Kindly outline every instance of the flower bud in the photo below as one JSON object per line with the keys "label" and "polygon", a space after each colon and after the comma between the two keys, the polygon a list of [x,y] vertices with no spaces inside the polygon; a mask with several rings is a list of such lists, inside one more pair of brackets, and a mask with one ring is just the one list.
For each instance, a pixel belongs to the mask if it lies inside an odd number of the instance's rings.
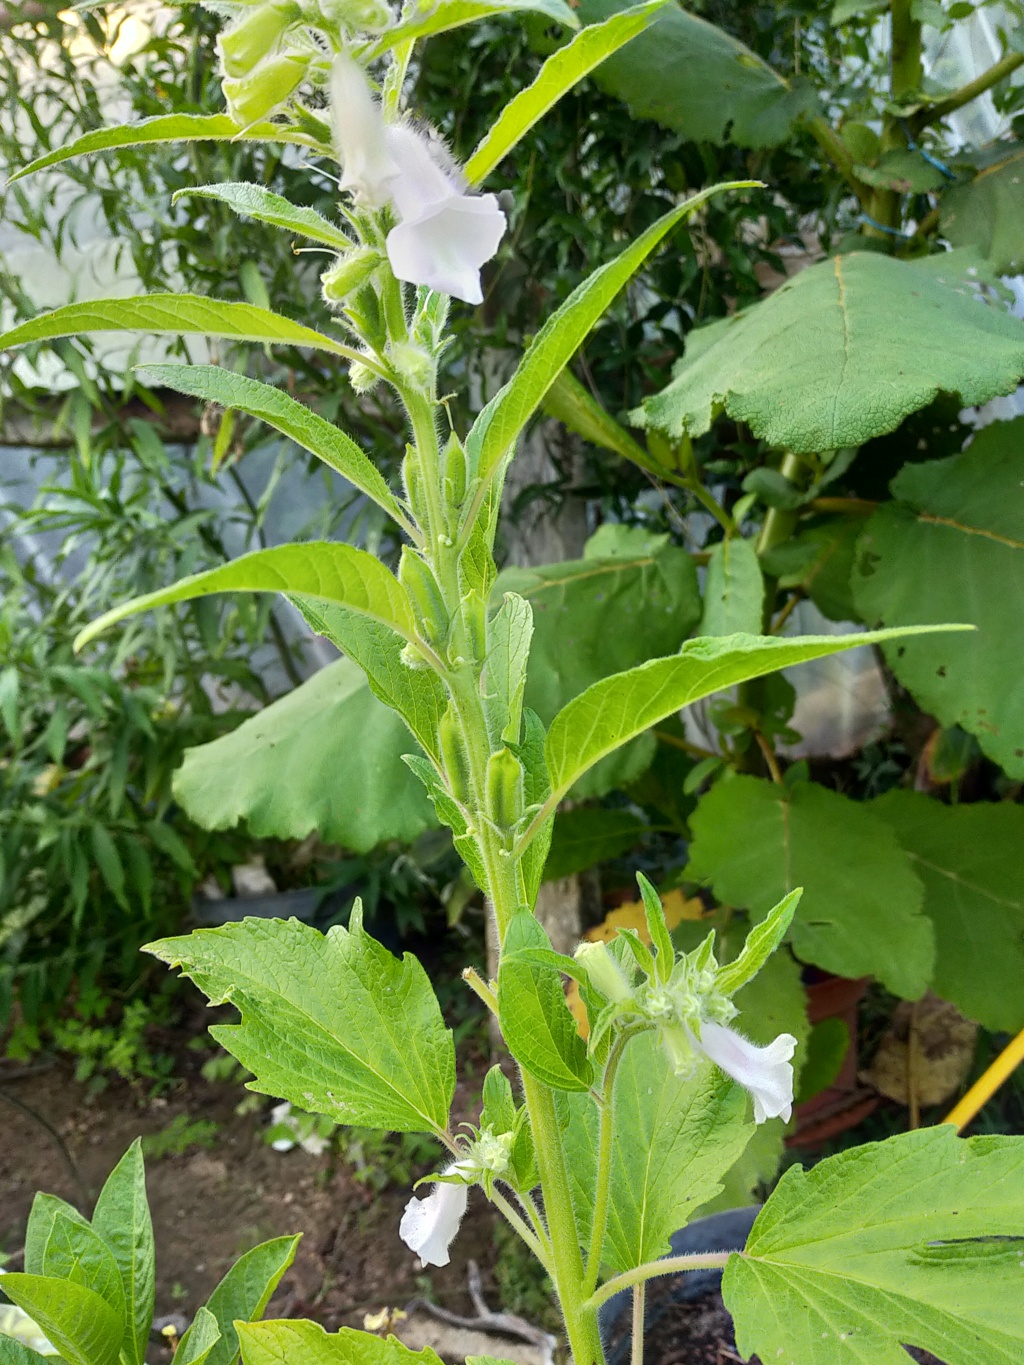
{"label": "flower bud", "polygon": [[331,267],[321,275],[321,283],[324,300],[330,305],[341,303],[368,281],[382,261],[381,255],[371,247],[362,247],[339,256]]}
{"label": "flower bud", "polygon": [[226,77],[237,78],[248,75],[257,64],[273,52],[288,27],[300,18],[299,6],[286,0],[278,0],[254,8],[238,23],[227,29],[217,38],[217,45]]}
{"label": "flower bud", "polygon": [[434,368],[431,358],[418,346],[408,343],[396,343],[389,348],[389,358],[395,370],[411,383],[421,388],[431,384]]}
{"label": "flower bud", "polygon": [[359,362],[352,362],[349,367],[348,376],[351,387],[356,394],[361,396],[372,391],[380,381],[377,373]]}
{"label": "flower bud", "polygon": [[250,74],[237,79],[225,79],[222,84],[230,115],[234,122],[243,128],[248,127],[272,113],[288,99],[305,77],[309,63],[309,57],[292,54],[284,54],[261,62]]}
{"label": "flower bud", "polygon": [[591,985],[596,991],[612,1003],[621,1003],[630,998],[632,992],[625,975],[604,942],[581,942],[575,951],[574,958],[584,967]]}

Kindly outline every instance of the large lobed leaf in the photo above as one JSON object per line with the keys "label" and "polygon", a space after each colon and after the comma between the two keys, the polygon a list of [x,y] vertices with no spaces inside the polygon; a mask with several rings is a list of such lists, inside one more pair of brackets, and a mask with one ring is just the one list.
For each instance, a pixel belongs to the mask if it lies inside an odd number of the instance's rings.
{"label": "large lobed leaf", "polygon": [[668,386],[633,414],[635,421],[676,436],[703,434],[722,411],[750,426],[755,435],[775,448],[812,454],[857,445],[895,429],[910,414],[930,404],[941,393],[955,393],[967,407],[1013,391],[1024,376],[1024,322],[978,299],[971,278],[972,252],[958,252],[909,263],[869,252],[847,254],[805,269],[764,301],[690,334],[684,356]]}
{"label": "large lobed leaf", "polygon": [[431,807],[418,783],[411,782],[402,758],[412,743],[402,719],[372,694],[361,668],[345,658],[318,671],[308,681],[215,741],[188,750],[174,780],[174,795],[197,825],[210,829],[231,828],[243,820],[254,836],[301,839],[315,829],[324,840],[363,853],[392,838],[408,843],[435,823]]}
{"label": "large lobed leaf", "polygon": [[147,945],[146,950],[191,978],[213,1004],[232,1002],[242,1014],[240,1024],[213,1026],[210,1033],[255,1076],[248,1088],[288,1100],[303,1109],[328,1115],[340,1123],[411,1132],[445,1131],[455,1082],[453,1042],[423,967],[408,953],[400,962],[364,931],[358,906],[347,929],[337,925],[325,935],[293,919],[286,922],[253,919]]}
{"label": "large lobed leaf", "polygon": [[999,274],[1010,275],[1024,269],[1024,149],[1019,142],[995,143],[986,162],[972,179],[948,189],[941,198],[941,231],[954,246],[976,246]]}
{"label": "large lobed leaf", "polygon": [[948,725],[957,724],[976,736],[983,750],[1013,777],[1024,778],[1024,672],[1020,667],[1024,641],[1024,417],[982,429],[963,453],[940,460],[905,467],[890,485],[895,501],[876,510],[858,541],[853,582],[855,600],[863,619],[893,625],[955,619],[974,623],[979,629],[970,638],[922,637],[888,644],[885,651],[892,670],[926,710]]}
{"label": "large lobed leaf", "polygon": [[989,1137],[958,1140],[952,1127],[938,1126],[852,1149],[822,1161],[807,1173],[796,1166],[787,1171],[755,1222],[744,1251],[731,1257],[724,1273],[723,1294],[734,1319],[739,1352],[783,1365],[908,1365],[902,1342],[930,1351],[950,1365],[1019,1365],[1024,1349],[1024,1295],[1020,1294],[1024,1231],[1024,1145],[1019,1138]]}

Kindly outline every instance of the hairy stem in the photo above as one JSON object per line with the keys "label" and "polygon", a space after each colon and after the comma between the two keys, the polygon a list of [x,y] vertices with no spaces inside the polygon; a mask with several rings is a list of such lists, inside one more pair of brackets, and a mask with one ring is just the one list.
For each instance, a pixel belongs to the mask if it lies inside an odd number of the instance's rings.
{"label": "hairy stem", "polygon": [[591,1309],[595,1309],[621,1291],[661,1276],[702,1269],[720,1269],[725,1267],[729,1259],[736,1252],[724,1251],[670,1257],[644,1264],[612,1278],[594,1292],[584,1306]]}
{"label": "hairy stem", "polygon": [[1008,77],[1024,63],[1024,53],[1012,52],[1006,54],[990,68],[943,99],[927,107],[914,116],[912,124],[916,131],[938,122],[982,95]]}
{"label": "hairy stem", "polygon": [[597,1169],[591,1235],[584,1281],[584,1294],[588,1297],[594,1292],[600,1272],[601,1256],[607,1227],[613,1148],[613,1097],[615,1077],[628,1036],[620,1034],[612,1045],[605,1067],[602,1086]]}

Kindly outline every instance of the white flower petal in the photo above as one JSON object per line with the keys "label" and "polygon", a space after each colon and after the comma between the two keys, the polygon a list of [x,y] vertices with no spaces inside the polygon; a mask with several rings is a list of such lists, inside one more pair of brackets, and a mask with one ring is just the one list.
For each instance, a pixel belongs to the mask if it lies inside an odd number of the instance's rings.
{"label": "white flower petal", "polygon": [[450,1262],[449,1246],[458,1231],[468,1203],[468,1186],[464,1184],[437,1183],[426,1199],[412,1198],[407,1205],[400,1223],[399,1235],[408,1247],[419,1256],[422,1265],[445,1266]]}
{"label": "white flower petal", "polygon": [[383,205],[390,197],[390,188],[400,169],[390,154],[387,133],[380,107],[374,97],[363,69],[351,58],[343,54],[336,57],[331,74],[331,115],[336,147],[343,172],[340,186],[371,206]]}
{"label": "white flower petal", "polygon": [[385,133],[388,156],[397,169],[396,177],[390,186],[391,199],[399,216],[403,220],[417,218],[433,205],[462,194],[463,185],[449,176],[435,160],[425,138],[407,125],[399,123],[387,126]]}
{"label": "white flower petal", "polygon": [[780,1117],[787,1121],[791,1118],[793,1098],[793,1069],[791,1063],[797,1040],[790,1034],[781,1034],[765,1048],[759,1047],[728,1027],[706,1021],[701,1024],[699,1046],[706,1056],[748,1091],[753,1099],[755,1123],[760,1124],[769,1118]]}
{"label": "white flower petal", "polygon": [[421,284],[469,303],[482,303],[479,268],[496,253],[506,226],[505,216],[498,207],[496,196],[489,194],[481,196],[454,195],[433,205],[416,218],[403,221],[388,234],[386,245],[389,261],[396,278],[415,284]]}

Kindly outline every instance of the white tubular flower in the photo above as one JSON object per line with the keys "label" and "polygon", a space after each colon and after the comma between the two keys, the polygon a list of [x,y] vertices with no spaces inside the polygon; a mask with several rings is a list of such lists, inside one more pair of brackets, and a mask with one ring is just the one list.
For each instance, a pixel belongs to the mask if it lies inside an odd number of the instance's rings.
{"label": "white tubular flower", "polygon": [[332,122],[336,146],[343,173],[340,187],[370,206],[380,206],[389,201],[391,183],[400,171],[390,152],[383,116],[362,68],[351,58],[343,54],[336,57],[331,74],[331,100]]}
{"label": "white tubular flower", "polygon": [[[449,1246],[458,1231],[468,1203],[468,1188],[466,1184],[436,1183],[426,1199],[413,1197],[406,1206],[399,1228],[399,1236],[411,1250],[418,1255],[422,1266],[444,1267],[450,1263]],[[455,1162],[444,1171],[445,1176],[463,1174],[461,1163]]]}
{"label": "white tubular flower", "polygon": [[753,1099],[755,1123],[760,1124],[770,1118],[781,1117],[787,1121],[791,1118],[793,1099],[793,1069],[790,1063],[798,1041],[788,1033],[781,1034],[767,1047],[759,1047],[728,1027],[705,1021],[700,1025],[700,1039],[695,1041],[703,1053],[723,1071],[747,1090]]}

